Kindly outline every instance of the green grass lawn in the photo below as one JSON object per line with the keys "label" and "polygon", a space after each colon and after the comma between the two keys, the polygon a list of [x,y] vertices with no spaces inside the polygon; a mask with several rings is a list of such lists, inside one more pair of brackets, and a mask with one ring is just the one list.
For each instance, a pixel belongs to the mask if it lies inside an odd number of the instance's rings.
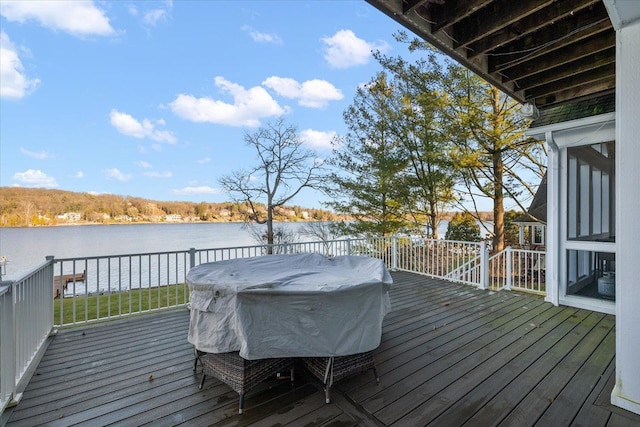
{"label": "green grass lawn", "polygon": [[188,287],[184,284],[163,286],[129,291],[106,293],[100,295],[80,296],[75,298],[58,298],[54,300],[54,325],[63,325],[91,320],[96,320],[115,316],[133,314],[155,309],[165,308],[187,303],[189,300]]}

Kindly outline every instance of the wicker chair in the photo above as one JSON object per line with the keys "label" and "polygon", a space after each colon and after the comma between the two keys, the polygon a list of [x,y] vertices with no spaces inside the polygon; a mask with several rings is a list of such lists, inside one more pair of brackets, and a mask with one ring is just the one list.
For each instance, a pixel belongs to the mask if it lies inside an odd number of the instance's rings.
{"label": "wicker chair", "polygon": [[379,385],[379,380],[372,351],[352,355],[335,357],[323,357],[303,358],[302,361],[304,366],[317,378],[323,382],[324,386],[326,403],[330,403],[330,389],[334,382],[336,382],[348,376],[368,370],[372,368],[375,379]]}
{"label": "wicker chair", "polygon": [[249,390],[270,377],[278,375],[282,372],[290,371],[290,379],[293,387],[294,375],[293,369],[294,363],[294,358],[280,358],[253,360],[247,360],[241,357],[238,352],[232,352],[228,353],[206,353],[200,354],[195,363],[199,360],[203,367],[203,372],[201,382],[199,388],[202,389],[207,375],[213,376],[229,386],[239,394],[239,414],[243,414],[244,396]]}

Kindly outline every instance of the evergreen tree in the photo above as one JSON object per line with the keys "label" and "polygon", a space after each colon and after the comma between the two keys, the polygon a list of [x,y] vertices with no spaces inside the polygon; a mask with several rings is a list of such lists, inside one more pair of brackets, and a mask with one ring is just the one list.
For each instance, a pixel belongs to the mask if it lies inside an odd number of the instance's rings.
{"label": "evergreen tree", "polygon": [[481,240],[480,228],[475,218],[468,212],[457,212],[449,222],[445,237],[446,240],[452,240],[470,242],[475,242]]}
{"label": "evergreen tree", "polygon": [[372,81],[358,89],[353,102],[342,115],[349,130],[344,137],[333,140],[334,148],[332,157],[329,162],[335,169],[325,190],[333,197],[327,204],[338,213],[352,216],[356,221],[341,223],[340,233],[344,235],[386,236],[395,233],[408,225],[404,217],[404,209],[400,202],[398,179],[403,173],[407,164],[401,153],[393,122],[397,117],[397,97],[393,87],[388,83],[386,73],[380,73]]}
{"label": "evergreen tree", "polygon": [[431,53],[426,58],[410,63],[399,57],[393,58],[378,54],[375,55],[382,66],[394,75],[394,84],[400,96],[398,118],[394,123],[400,145],[401,154],[407,161],[407,168],[402,176],[404,182],[401,186],[401,199],[408,215],[413,219],[414,224],[422,226],[426,221],[429,237],[438,238],[438,226],[445,211],[456,199],[453,189],[455,184],[455,172],[453,162],[448,154],[451,148],[451,141],[443,122],[445,118],[442,113],[446,106],[446,97],[440,89],[441,69],[435,54]]}

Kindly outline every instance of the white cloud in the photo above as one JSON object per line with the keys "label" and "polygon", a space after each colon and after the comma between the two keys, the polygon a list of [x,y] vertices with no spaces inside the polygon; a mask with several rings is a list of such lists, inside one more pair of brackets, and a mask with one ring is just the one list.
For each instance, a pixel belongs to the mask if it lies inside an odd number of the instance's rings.
{"label": "white cloud", "polygon": [[197,98],[192,95],[181,94],[169,104],[174,114],[186,120],[201,122],[221,124],[232,126],[241,126],[256,127],[260,125],[260,118],[278,116],[286,112],[269,94],[263,87],[257,87],[246,89],[219,76],[214,78],[216,86],[226,93],[231,94],[234,103],[228,103],[207,97]]}
{"label": "white cloud", "polygon": [[24,172],[18,172],[13,175],[13,179],[17,181],[21,185],[30,187],[34,187],[53,188],[58,186],[58,185],[54,178],[49,176],[40,170],[29,169]]}
{"label": "white cloud", "polygon": [[186,187],[182,189],[176,189],[172,190],[172,193],[180,195],[187,195],[210,194],[219,194],[223,191],[220,189],[207,186],[198,186],[196,187]]}
{"label": "white cloud", "polygon": [[254,41],[260,43],[269,44],[273,44],[282,45],[283,43],[281,37],[276,34],[272,33],[266,33],[257,31],[248,26],[243,26],[242,30],[246,31],[252,39]]}
{"label": "white cloud", "polygon": [[84,172],[82,171],[78,171],[74,176],[74,178],[78,178],[79,179],[84,177]]}
{"label": "white cloud", "polygon": [[206,157],[198,160],[196,161],[200,164],[203,164],[211,162],[211,158],[210,157]]}
{"label": "white cloud", "polygon": [[330,37],[326,37],[321,39],[325,45],[324,50],[324,58],[333,68],[347,68],[368,63],[373,50],[388,51],[389,45],[385,42],[371,43],[359,38],[350,30],[340,30]]}
{"label": "white cloud", "polygon": [[152,121],[148,119],[143,119],[141,122],[128,114],[120,112],[114,109],[110,114],[110,123],[122,134],[140,139],[147,138],[151,139],[155,141],[166,142],[172,144],[176,143],[176,139],[172,132],[164,130],[160,130],[156,129],[156,126],[164,126],[165,123],[163,119]]}
{"label": "white cloud", "polygon": [[152,172],[144,172],[143,175],[146,176],[156,178],[169,178],[173,176],[172,172],[169,171],[165,172],[156,172],[150,171]]}
{"label": "white cloud", "polygon": [[9,98],[20,99],[34,91],[40,85],[40,80],[29,78],[25,73],[24,67],[15,47],[5,32],[0,32],[0,97],[5,98]]}
{"label": "white cloud", "polygon": [[155,26],[158,22],[162,21],[166,21],[169,16],[167,10],[163,9],[153,9],[153,10],[146,12],[143,17],[143,23],[148,26]]}
{"label": "white cloud", "polygon": [[22,147],[20,147],[20,152],[25,155],[32,158],[42,160],[46,159],[51,157],[51,154],[45,151],[41,151],[37,152],[29,151]]}
{"label": "white cloud", "polygon": [[131,175],[125,174],[116,168],[110,168],[112,169],[107,169],[103,171],[103,172],[107,179],[112,180],[120,181],[123,182],[127,181],[131,179]]}
{"label": "white cloud", "polygon": [[47,1],[1,1],[0,6],[0,14],[8,20],[23,23],[33,19],[46,28],[63,31],[78,36],[95,35],[104,36],[111,36],[117,32],[112,28],[104,11],[100,9],[91,0],[77,0],[73,1],[57,0],[49,0]]}
{"label": "white cloud", "polygon": [[292,99],[297,99],[299,104],[306,107],[315,108],[321,108],[326,106],[330,101],[339,100],[344,97],[341,91],[327,81],[317,79],[309,80],[299,84],[295,79],[272,76],[262,82],[263,85],[275,91],[278,95]]}
{"label": "white cloud", "polygon": [[336,137],[336,132],[332,131],[326,132],[313,130],[311,129],[307,129],[300,132],[300,136],[306,145],[313,148],[324,149],[332,149],[331,141]]}
{"label": "white cloud", "polygon": [[139,167],[147,169],[152,167],[152,165],[147,162],[143,161],[138,161],[134,163]]}

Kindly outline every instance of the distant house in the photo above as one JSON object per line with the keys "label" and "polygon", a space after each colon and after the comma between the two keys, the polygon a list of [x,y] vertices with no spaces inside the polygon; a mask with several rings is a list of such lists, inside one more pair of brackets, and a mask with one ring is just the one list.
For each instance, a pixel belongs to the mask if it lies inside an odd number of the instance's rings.
{"label": "distant house", "polygon": [[182,216],[179,214],[167,214],[165,217],[165,221],[168,222],[181,222],[182,220]]}
{"label": "distant house", "polygon": [[527,212],[515,218],[513,221],[519,227],[519,243],[522,248],[529,249],[544,250],[546,243],[547,202],[547,174],[545,173],[530,205]]}
{"label": "distant house", "polygon": [[68,212],[57,216],[56,218],[67,222],[76,222],[80,221],[81,217],[81,214],[76,212]]}

